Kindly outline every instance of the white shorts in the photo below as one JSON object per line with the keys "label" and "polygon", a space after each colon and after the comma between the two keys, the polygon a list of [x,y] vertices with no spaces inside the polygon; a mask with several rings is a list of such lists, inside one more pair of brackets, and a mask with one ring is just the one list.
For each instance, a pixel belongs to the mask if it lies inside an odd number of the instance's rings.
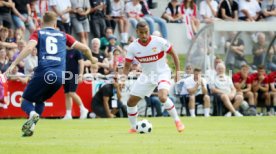
{"label": "white shorts", "polygon": [[155,77],[152,77],[152,78],[144,74],[141,74],[139,78],[136,81],[133,86],[131,90],[130,95],[137,96],[141,98],[143,98],[146,96],[150,96],[156,87],[158,86],[158,90],[163,89],[170,90],[171,82],[171,73],[169,72],[165,72],[161,74],[160,74]]}

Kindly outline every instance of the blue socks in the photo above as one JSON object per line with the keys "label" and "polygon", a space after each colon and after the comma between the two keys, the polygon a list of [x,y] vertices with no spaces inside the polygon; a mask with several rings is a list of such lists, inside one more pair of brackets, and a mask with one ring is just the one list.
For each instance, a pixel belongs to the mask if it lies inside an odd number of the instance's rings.
{"label": "blue socks", "polygon": [[35,108],[32,102],[28,101],[29,100],[24,99],[21,105],[21,109],[29,116],[30,112],[35,110]]}
{"label": "blue socks", "polygon": [[42,112],[44,111],[45,103],[43,102],[39,103],[36,103],[35,106],[35,112],[39,114],[41,117]]}
{"label": "blue socks", "polygon": [[21,105],[21,109],[28,115],[30,115],[30,112],[33,111],[34,111],[40,115],[41,115],[44,110],[45,105],[44,102],[39,103],[35,103],[35,107],[33,104],[33,103],[25,99],[24,99]]}

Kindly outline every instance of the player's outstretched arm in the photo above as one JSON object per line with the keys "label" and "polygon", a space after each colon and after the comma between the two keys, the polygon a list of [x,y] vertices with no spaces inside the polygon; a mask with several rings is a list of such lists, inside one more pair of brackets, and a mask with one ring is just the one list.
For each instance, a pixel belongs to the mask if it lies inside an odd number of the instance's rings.
{"label": "player's outstretched arm", "polygon": [[171,56],[172,56],[175,66],[176,69],[175,72],[176,70],[175,75],[175,81],[176,83],[179,79],[179,75],[178,74],[180,70],[179,58],[178,57],[174,51],[172,48],[170,52],[167,53]]}
{"label": "player's outstretched arm", "polygon": [[35,47],[36,47],[37,43],[36,41],[29,41],[26,47],[24,48],[23,49],[20,53],[19,55],[15,60],[10,66],[5,73],[8,77],[9,75],[9,73],[13,70],[15,66],[30,54]]}
{"label": "player's outstretched arm", "polygon": [[84,45],[83,43],[77,42],[76,43],[73,48],[78,50],[84,53],[85,56],[90,60],[92,65],[97,63],[97,58],[93,57],[91,51],[88,46]]}

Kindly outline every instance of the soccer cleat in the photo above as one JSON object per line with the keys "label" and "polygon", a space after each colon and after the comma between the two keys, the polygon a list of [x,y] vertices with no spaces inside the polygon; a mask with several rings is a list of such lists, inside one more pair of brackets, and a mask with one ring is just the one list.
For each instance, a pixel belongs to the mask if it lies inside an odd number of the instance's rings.
{"label": "soccer cleat", "polygon": [[23,134],[22,137],[29,137],[33,135],[34,130],[35,126],[39,119],[39,116],[36,112],[35,115],[34,113],[32,117],[31,117],[23,124],[22,129]]}
{"label": "soccer cleat", "polygon": [[132,128],[133,129],[129,129],[128,132],[128,133],[132,134],[137,133],[137,130]]}
{"label": "soccer cleat", "polygon": [[227,117],[231,117],[232,115],[232,113],[230,111],[228,112],[223,116]]}
{"label": "soccer cleat", "polygon": [[235,111],[234,115],[237,117],[243,117],[243,116],[239,111]]}
{"label": "soccer cleat", "polygon": [[180,132],[184,131],[185,127],[182,123],[181,121],[176,121],[175,124],[178,132]]}
{"label": "soccer cleat", "polygon": [[72,118],[72,116],[70,115],[66,115],[61,119],[64,120],[71,120]]}
{"label": "soccer cleat", "polygon": [[89,111],[86,109],[84,109],[80,111],[80,119],[86,119]]}

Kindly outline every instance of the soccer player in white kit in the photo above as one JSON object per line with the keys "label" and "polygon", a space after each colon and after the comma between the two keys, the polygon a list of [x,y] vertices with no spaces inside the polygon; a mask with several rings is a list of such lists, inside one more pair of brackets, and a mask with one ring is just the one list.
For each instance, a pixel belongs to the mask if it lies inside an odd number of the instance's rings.
{"label": "soccer player in white kit", "polygon": [[133,42],[129,46],[127,50],[126,61],[124,69],[124,75],[128,75],[130,69],[131,63],[134,58],[138,60],[141,64],[142,69],[142,73],[133,86],[130,95],[127,105],[128,118],[130,122],[131,126],[129,133],[136,133],[136,125],[138,113],[137,104],[140,100],[146,96],[149,96],[158,85],[158,96],[160,100],[169,113],[172,118],[174,119],[176,127],[179,132],[183,131],[185,127],[180,120],[174,105],[170,98],[169,99],[168,94],[170,87],[171,71],[166,62],[166,54],[170,55],[173,59],[176,67],[176,71],[175,81],[179,80],[178,79],[177,72],[180,69],[179,64],[178,56],[174,52],[170,43],[166,40],[160,37],[153,36],[149,35],[149,28],[146,22],[139,22],[136,27],[136,31],[138,38]]}

